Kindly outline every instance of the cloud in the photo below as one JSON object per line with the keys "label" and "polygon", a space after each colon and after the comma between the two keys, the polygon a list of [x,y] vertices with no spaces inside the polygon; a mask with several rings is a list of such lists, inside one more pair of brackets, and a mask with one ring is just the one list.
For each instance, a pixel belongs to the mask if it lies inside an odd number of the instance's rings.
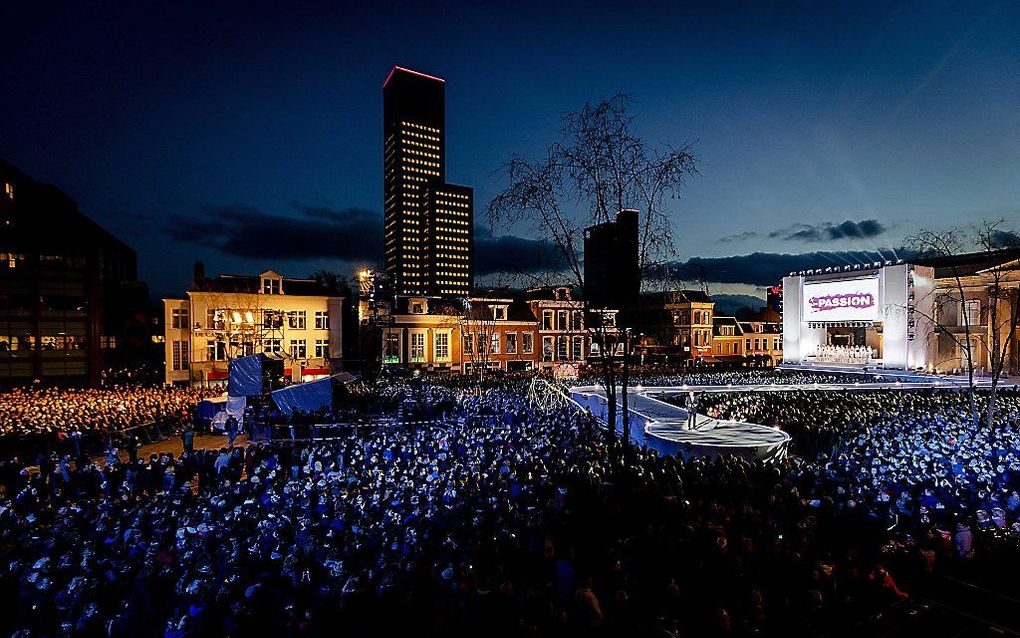
{"label": "cloud", "polygon": [[335,210],[322,207],[295,205],[293,214],[267,213],[255,208],[239,206],[206,206],[199,215],[172,215],[165,229],[171,239],[211,247],[229,255],[247,258],[297,260],[323,258],[337,258],[348,261],[376,261],[382,254],[382,218],[378,213],[358,208]]}
{"label": "cloud", "polygon": [[786,228],[774,230],[768,234],[769,238],[790,241],[819,242],[846,239],[859,239],[876,237],[886,232],[887,228],[876,219],[867,219],[859,222],[849,220],[839,223],[826,222],[817,225],[805,224],[796,224]]}
{"label": "cloud", "polygon": [[563,259],[553,245],[545,240],[539,240],[510,235],[494,236],[481,226],[476,226],[475,231],[474,263],[476,275],[482,276],[497,273],[524,273],[533,274],[561,270],[564,266]]}
{"label": "cloud", "polygon": [[996,248],[1014,248],[1020,246],[1020,235],[1011,231],[993,230],[989,238],[991,247]]}
{"label": "cloud", "polygon": [[743,294],[734,294],[720,293],[711,295],[712,300],[716,303],[715,308],[715,314],[721,316],[735,316],[740,310],[747,309],[754,311],[758,311],[765,307],[766,302],[763,298],[755,296]]}
{"label": "cloud", "polygon": [[[198,215],[173,215],[164,230],[172,240],[213,248],[225,254],[246,258],[269,260],[309,260],[325,258],[351,262],[381,264],[383,257],[383,217],[377,212],[358,208],[334,209],[326,207],[295,204],[292,211],[285,213],[268,213],[256,208],[242,205],[226,206],[205,206]],[[561,267],[561,262],[548,242],[510,235],[494,236],[480,226],[475,229],[475,269],[478,276],[500,272],[534,273]]]}
{"label": "cloud", "polygon": [[[665,281],[675,280],[684,281],[698,280],[725,283],[739,283],[760,286],[775,285],[792,271],[869,263],[890,258],[880,252],[870,251],[814,251],[802,253],[768,253],[762,252],[724,257],[693,257],[684,262],[674,262],[650,274],[655,278]],[[883,251],[894,254],[899,258],[905,258],[910,252],[903,248]]]}
{"label": "cloud", "polygon": [[717,240],[718,243],[729,243],[741,241],[744,241],[758,237],[759,233],[752,231],[747,231],[745,232],[739,233],[722,237]]}

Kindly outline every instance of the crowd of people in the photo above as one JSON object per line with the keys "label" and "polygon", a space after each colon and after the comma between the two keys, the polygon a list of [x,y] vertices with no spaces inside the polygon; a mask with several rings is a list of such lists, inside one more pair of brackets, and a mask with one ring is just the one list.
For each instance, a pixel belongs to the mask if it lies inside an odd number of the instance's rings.
{"label": "crowd of people", "polygon": [[[895,378],[879,373],[864,374],[859,373],[821,372],[763,368],[739,368],[737,369],[707,370],[698,371],[681,369],[671,372],[660,372],[653,369],[644,370],[638,369],[633,372],[630,381],[631,386],[643,385],[647,387],[714,386],[723,385],[746,386],[831,384],[889,382]],[[596,370],[576,381],[570,381],[570,384],[600,384],[601,378]]]}
{"label": "crowd of people", "polygon": [[223,389],[131,386],[118,386],[109,388],[76,389],[46,388],[15,389],[0,393],[0,462],[15,456],[22,461],[46,462],[56,453],[80,454],[101,452],[112,443],[128,447],[137,447],[145,440],[174,433],[193,423],[196,403],[206,397],[219,395]]}
{"label": "crowd of people", "polygon": [[863,345],[848,345],[820,344],[816,346],[814,353],[811,357],[817,362],[860,364],[868,364],[872,362],[876,353],[871,347]]}
{"label": "crowd of people", "polygon": [[66,433],[75,430],[85,432],[96,430],[104,432],[115,431],[187,414],[202,398],[220,394],[222,390],[197,388],[145,387],[122,386],[109,389],[15,389],[0,394],[0,436],[31,434]]}
{"label": "crowd of people", "polygon": [[[927,532],[937,528],[943,535],[969,531],[971,525],[1020,539],[1020,394],[1013,390],[999,392],[996,424],[991,427],[983,423],[986,395],[977,394],[975,415],[966,392],[958,390],[877,391],[864,389],[822,392],[807,390],[780,392],[709,395],[707,412],[716,417],[773,425],[791,431],[803,456],[816,459],[822,470],[818,477],[836,480],[839,484],[820,484],[815,491],[868,507],[876,518]],[[973,549],[970,542],[963,543],[969,551]]]}
{"label": "crowd of people", "polygon": [[[779,465],[731,457],[683,460],[622,443],[575,406],[539,407],[529,401],[525,381],[508,378],[480,387],[458,381],[409,379],[350,388],[383,411],[419,410],[424,418],[349,428],[332,441],[261,442],[239,447],[120,457],[59,456],[36,472],[8,465],[0,474],[5,496],[0,502],[0,631],[19,636],[90,636],[321,635],[341,630],[350,635],[651,636],[856,635],[872,629],[879,612],[886,618],[911,605],[939,565],[994,561],[1003,566],[1011,538],[1020,538],[1020,398],[1008,392],[1000,398],[1000,423],[989,429],[970,420],[965,393],[943,390],[784,391],[701,395],[701,411],[788,428],[798,435],[796,452]],[[735,376],[718,376],[713,385],[734,383]]]}
{"label": "crowd of people", "polygon": [[725,635],[835,633],[908,596],[901,585],[910,579],[902,556],[887,552],[854,512],[809,502],[798,483],[802,475],[765,464],[735,459],[687,461],[624,445],[571,407],[539,413],[526,402],[523,387],[511,383],[504,388],[458,395],[462,418],[438,425],[358,429],[339,441],[299,444],[280,443],[143,458],[131,464],[63,461],[50,475],[18,476],[0,513],[0,543],[4,548],[0,598],[10,605],[0,617],[0,628],[19,635],[321,635],[341,629],[351,635]]}

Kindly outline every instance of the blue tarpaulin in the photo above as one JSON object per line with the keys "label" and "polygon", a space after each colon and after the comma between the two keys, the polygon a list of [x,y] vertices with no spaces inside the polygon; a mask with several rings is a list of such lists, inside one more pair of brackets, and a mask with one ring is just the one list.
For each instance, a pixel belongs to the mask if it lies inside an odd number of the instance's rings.
{"label": "blue tarpaulin", "polygon": [[225,409],[226,398],[219,398],[217,399],[207,399],[198,403],[196,410],[196,417],[200,420],[207,422],[211,420],[219,411]]}
{"label": "blue tarpaulin", "polygon": [[201,423],[211,424],[214,429],[223,429],[223,423],[228,415],[232,415],[239,420],[242,420],[247,401],[246,397],[231,397],[226,395],[216,398],[207,399],[198,403],[196,409],[196,418]]}
{"label": "blue tarpaulin", "polygon": [[332,380],[328,378],[317,381],[292,385],[272,392],[271,396],[278,409],[283,413],[288,415],[295,411],[311,412],[332,406]]}
{"label": "blue tarpaulin", "polygon": [[263,387],[262,373],[265,354],[256,354],[235,359],[229,364],[228,395],[232,397],[251,396],[262,395]]}

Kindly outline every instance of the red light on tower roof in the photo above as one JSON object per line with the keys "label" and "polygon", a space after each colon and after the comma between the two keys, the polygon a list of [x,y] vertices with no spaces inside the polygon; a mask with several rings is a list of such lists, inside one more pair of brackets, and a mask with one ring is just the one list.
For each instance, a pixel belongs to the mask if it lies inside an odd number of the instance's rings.
{"label": "red light on tower roof", "polygon": [[395,65],[391,70],[383,85],[384,89],[396,71],[400,71],[433,80],[445,83],[444,79],[439,77],[427,74],[404,67],[397,66]]}

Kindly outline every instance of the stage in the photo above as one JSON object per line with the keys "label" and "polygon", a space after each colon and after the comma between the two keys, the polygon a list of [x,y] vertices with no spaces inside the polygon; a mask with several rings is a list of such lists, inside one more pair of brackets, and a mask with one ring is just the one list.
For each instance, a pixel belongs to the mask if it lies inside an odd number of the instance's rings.
{"label": "stage", "polygon": [[[798,364],[784,363],[776,366],[777,370],[820,373],[859,375],[872,378],[861,381],[861,385],[866,383],[880,387],[935,388],[949,388],[968,387],[969,381],[965,374],[937,374],[918,371],[882,368],[873,365],[818,363],[804,363]],[[976,375],[974,381],[976,387],[990,386],[990,380],[987,376]],[[859,386],[855,384],[826,384],[829,388],[853,389]],[[1004,377],[999,384],[1003,387],[1015,385],[1015,380]],[[882,381],[874,382],[874,377],[881,377]]]}
{"label": "stage", "polygon": [[[775,459],[785,456],[790,438],[785,432],[765,425],[716,419],[700,413],[696,418],[696,430],[687,430],[689,413],[683,407],[660,399],[672,396],[682,397],[693,391],[697,395],[725,393],[815,391],[849,391],[862,392],[882,390],[964,390],[969,387],[967,377],[943,375],[938,376],[902,370],[886,370],[847,365],[783,364],[780,369],[829,373],[860,374],[862,381],[844,383],[701,385],[634,387],[628,392],[629,410],[631,414],[631,440],[666,454],[713,457],[723,454],[733,454],[752,458]],[[607,422],[607,403],[602,386],[577,386],[569,389],[570,398],[602,421]],[[1000,385],[1003,389],[1017,386],[1013,379],[1004,379]],[[975,387],[986,387],[990,383],[988,379],[975,378]],[[622,415],[617,415],[616,431],[622,432]],[[621,404],[619,395],[617,405]]]}
{"label": "stage", "polygon": [[783,279],[783,363],[828,366],[863,365],[908,371],[929,368],[929,338],[935,329],[930,319],[934,314],[934,272],[933,268],[899,262],[895,263],[885,261],[863,266],[821,269],[791,274]]}
{"label": "stage", "polygon": [[[685,457],[735,455],[764,460],[779,460],[785,457],[791,436],[781,430],[764,425],[716,419],[702,414],[696,415],[695,430],[688,429],[689,412],[684,408],[658,399],[650,395],[671,392],[688,392],[679,388],[651,388],[639,390],[635,389],[628,392],[629,411],[631,415],[631,438],[635,443],[655,449],[661,453]],[[571,398],[602,421],[607,422],[607,405],[604,390],[599,386],[580,386],[569,389]],[[618,415],[616,429],[622,433],[622,416]]]}

